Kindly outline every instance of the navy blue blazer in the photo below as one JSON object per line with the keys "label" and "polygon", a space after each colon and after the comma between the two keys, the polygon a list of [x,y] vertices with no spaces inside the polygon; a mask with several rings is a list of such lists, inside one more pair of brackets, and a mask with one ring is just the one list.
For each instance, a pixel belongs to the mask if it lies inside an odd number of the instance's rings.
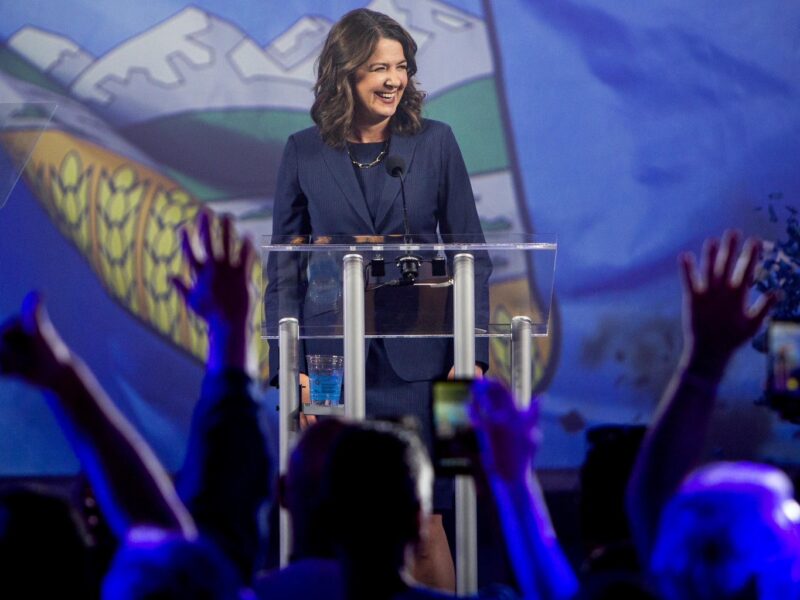
{"label": "navy blue blazer", "polygon": [[[373,222],[346,149],[336,149],[324,143],[317,128],[313,127],[293,134],[287,141],[278,175],[273,213],[273,236],[320,236],[387,235],[404,233],[400,179],[387,176]],[[409,226],[414,242],[437,242],[437,234],[459,234],[476,243],[484,240],[467,169],[450,126],[437,121],[423,120],[422,130],[413,136],[392,134],[388,155],[401,157],[405,164],[405,186]],[[307,310],[309,281],[304,280],[304,267],[288,257],[274,254],[268,258],[268,283],[266,297],[266,316],[269,328],[275,330],[278,316],[297,316],[306,326],[313,317]],[[387,353],[395,372],[406,381],[431,380],[445,376],[453,364],[452,339],[394,339],[385,341]],[[476,264],[476,322],[479,328],[488,322],[488,281],[492,266],[485,254]],[[342,354],[342,341],[307,339],[301,345],[301,359],[304,364],[305,354]],[[277,342],[270,344],[270,374],[274,385],[278,369]],[[476,361],[488,365],[488,345],[483,339],[476,347]]]}

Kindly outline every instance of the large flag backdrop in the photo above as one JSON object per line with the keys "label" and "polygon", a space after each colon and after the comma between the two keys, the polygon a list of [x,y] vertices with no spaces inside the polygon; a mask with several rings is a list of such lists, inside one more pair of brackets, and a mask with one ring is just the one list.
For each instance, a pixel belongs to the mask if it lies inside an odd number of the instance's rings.
{"label": "large flag backdrop", "polygon": [[[419,42],[419,80],[429,95],[425,115],[451,123],[462,147],[486,230],[558,234],[559,252],[550,336],[536,343],[536,380],[542,396],[546,442],[540,456],[541,466],[570,467],[582,460],[585,427],[604,422],[646,423],[680,350],[679,289],[674,257],[681,248],[698,249],[702,238],[731,225],[770,238],[780,233],[780,215],[799,192],[797,27],[800,9],[780,1],[727,3],[724,12],[714,2],[650,2],[646,6],[548,0],[375,0],[366,6],[394,15]],[[172,469],[181,461],[190,411],[198,391],[206,343],[203,325],[188,313],[168,284],[168,275],[182,270],[176,232],[204,206],[235,215],[240,232],[257,237],[270,231],[272,191],[283,144],[289,133],[309,125],[313,64],[328,29],[341,14],[365,2],[164,1],[142,4],[82,0],[17,2],[0,1],[0,102],[57,102],[55,117],[38,142],[21,182],[0,212],[0,316],[14,312],[26,290],[36,286],[45,291],[55,323]],[[0,388],[0,475],[71,473],[77,466],[38,395],[18,384],[2,381]],[[738,355],[721,393],[719,453],[782,459],[791,457],[793,432],[752,402],[760,396],[764,358],[748,348]],[[492,311],[540,310],[539,306],[506,307],[504,291],[535,283],[535,272],[499,272]],[[32,139],[25,128],[3,132],[0,144],[13,157]],[[497,374],[508,370],[503,348],[495,345],[492,366]],[[768,217],[770,206],[779,217],[776,225]]]}

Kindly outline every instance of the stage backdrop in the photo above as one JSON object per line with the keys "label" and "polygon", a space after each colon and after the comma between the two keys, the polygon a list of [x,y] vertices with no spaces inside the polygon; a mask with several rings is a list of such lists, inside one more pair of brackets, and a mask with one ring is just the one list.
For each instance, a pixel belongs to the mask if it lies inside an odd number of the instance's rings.
{"label": "stage backdrop", "polygon": [[[598,423],[647,423],[680,350],[680,294],[675,258],[682,249],[698,250],[703,238],[732,226],[771,239],[779,237],[789,209],[800,197],[800,69],[798,65],[800,6],[777,0],[758,2],[658,1],[639,4],[557,0],[375,0],[366,6],[395,16],[417,39],[420,86],[429,93],[425,115],[451,123],[465,156],[485,230],[557,234],[559,245],[550,335],[535,344],[537,386],[543,402],[545,441],[538,463],[545,467],[574,467],[583,458],[585,428]],[[56,102],[59,108],[36,146],[23,178],[0,213],[0,317],[14,313],[28,288],[42,289],[62,335],[93,368],[108,391],[172,469],[180,465],[192,406],[198,392],[206,343],[203,325],[188,313],[168,284],[168,275],[183,270],[176,232],[204,206],[235,215],[240,232],[255,238],[270,232],[273,187],[283,144],[290,133],[309,125],[315,60],[332,22],[362,2],[171,0],[142,4],[85,0],[1,0],[0,9],[0,102]],[[794,456],[793,430],[753,403],[761,394],[765,358],[748,347],[738,355],[722,389],[714,444],[717,455],[789,460]],[[0,475],[74,473],[77,464],[38,394],[20,384],[0,381]],[[510,270],[494,274],[498,300],[491,310],[505,311],[500,285],[535,283],[535,272]],[[2,132],[0,144],[14,161],[35,134],[23,127]],[[494,347],[493,370],[503,375],[508,365],[501,347]],[[264,397],[271,422],[275,394]]]}

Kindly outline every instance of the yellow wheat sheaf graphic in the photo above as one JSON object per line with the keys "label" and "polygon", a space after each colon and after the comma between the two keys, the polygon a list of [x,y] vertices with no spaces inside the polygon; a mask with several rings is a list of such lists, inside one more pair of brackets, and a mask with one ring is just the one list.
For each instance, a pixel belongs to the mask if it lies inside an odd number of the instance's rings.
{"label": "yellow wheat sheaf graphic", "polygon": [[[84,255],[111,295],[133,314],[175,344],[202,360],[207,354],[207,334],[205,324],[186,307],[170,283],[170,276],[188,272],[180,251],[179,232],[182,227],[190,226],[203,206],[174,182],[151,168],[60,131],[45,131],[39,141],[23,173],[35,195],[60,230]],[[32,133],[15,132],[6,134],[0,140],[13,159],[23,155],[23,149],[31,146]],[[261,290],[261,267],[257,264],[253,266],[252,283],[255,289]],[[260,332],[261,311],[255,311],[252,324],[253,332]],[[266,352],[260,352],[262,371],[266,377]],[[259,335],[253,335],[254,344],[259,344]],[[215,227],[215,239],[220,236]]]}

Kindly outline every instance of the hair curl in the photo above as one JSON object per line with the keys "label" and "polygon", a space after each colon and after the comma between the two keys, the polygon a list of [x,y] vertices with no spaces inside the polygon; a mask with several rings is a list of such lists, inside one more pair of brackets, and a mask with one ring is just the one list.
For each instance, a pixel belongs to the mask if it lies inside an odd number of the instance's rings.
{"label": "hair curl", "polygon": [[334,147],[343,147],[352,133],[356,102],[353,91],[356,71],[369,59],[380,39],[395,40],[401,44],[407,64],[408,81],[396,111],[390,122],[390,130],[394,133],[410,135],[420,131],[422,124],[421,110],[425,93],[416,89],[414,77],[417,71],[416,58],[417,44],[406,30],[396,21],[387,15],[367,9],[357,9],[348,13],[333,26],[328,35],[318,61],[316,82],[314,88],[315,100],[311,109],[312,120],[317,124],[324,142]]}

